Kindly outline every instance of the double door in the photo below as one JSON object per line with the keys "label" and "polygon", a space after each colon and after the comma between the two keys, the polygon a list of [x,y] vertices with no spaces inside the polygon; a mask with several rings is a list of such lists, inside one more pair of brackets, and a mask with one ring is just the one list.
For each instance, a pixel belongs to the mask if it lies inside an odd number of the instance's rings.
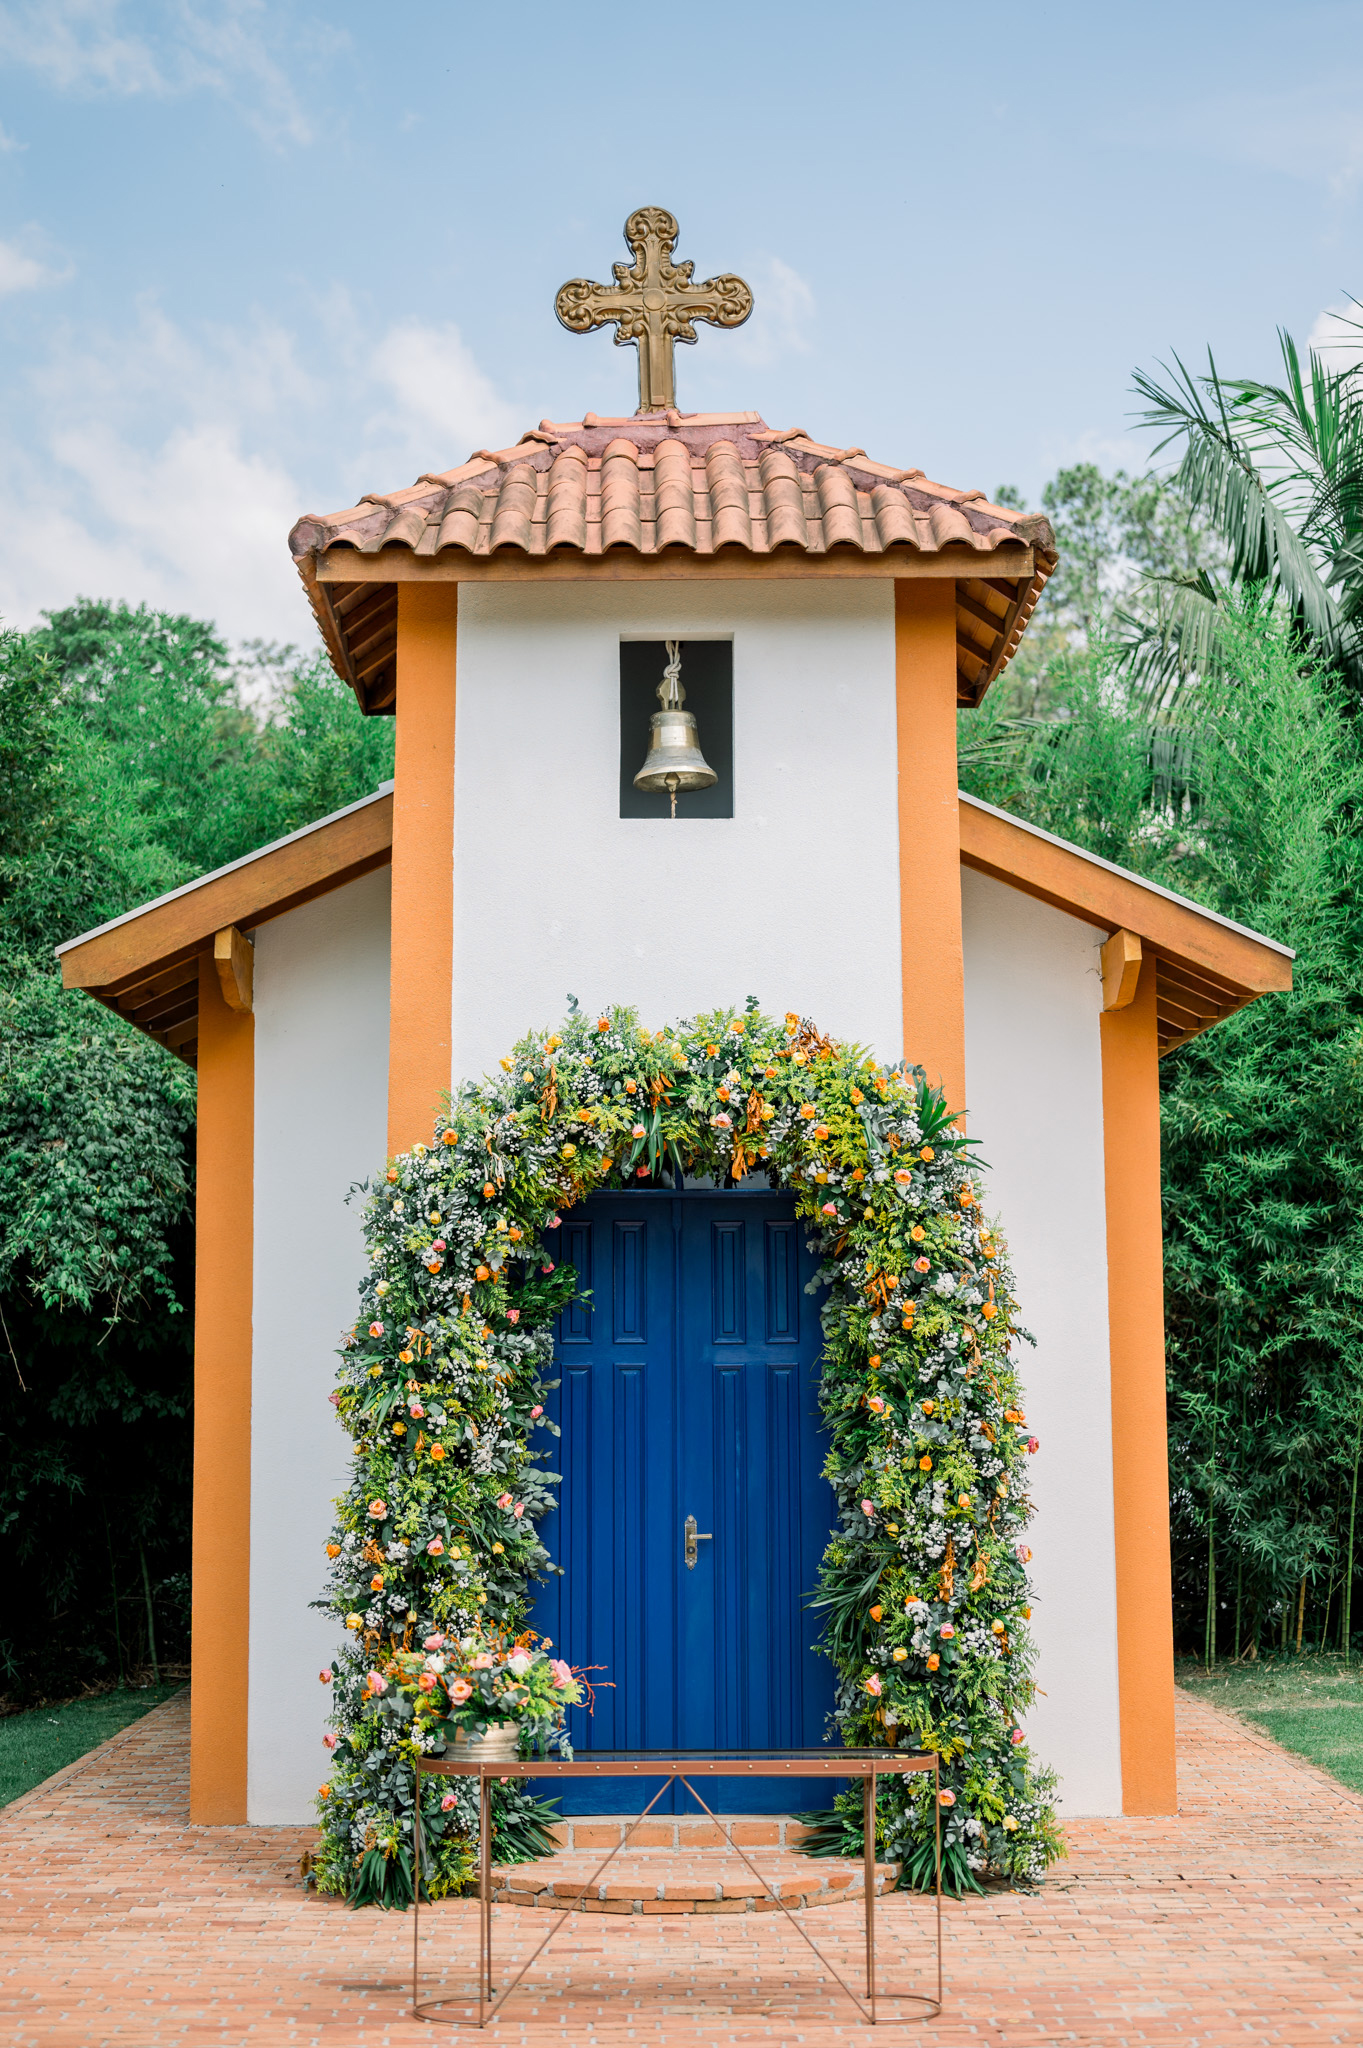
{"label": "double door", "polygon": [[[580,1294],[560,1319],[552,1416],[560,1427],[561,1502],[543,1530],[552,1556],[563,1569],[538,1596],[533,1622],[595,1686],[593,1710],[573,1710],[570,1729],[576,1750],[812,1747],[824,1743],[833,1693],[832,1666],[813,1649],[819,1622],[806,1606],[833,1517],[833,1493],[820,1472],[827,1446],[817,1412],[818,1302],[804,1291],[815,1267],[789,1197],[690,1189],[593,1197],[561,1225],[559,1256],[578,1271]],[[720,1810],[756,1812],[827,1802],[829,1782],[776,1779],[711,1780]],[[637,1811],[638,1782],[581,1779],[543,1782],[567,1813]],[[660,1810],[691,1805],[675,1787]]]}

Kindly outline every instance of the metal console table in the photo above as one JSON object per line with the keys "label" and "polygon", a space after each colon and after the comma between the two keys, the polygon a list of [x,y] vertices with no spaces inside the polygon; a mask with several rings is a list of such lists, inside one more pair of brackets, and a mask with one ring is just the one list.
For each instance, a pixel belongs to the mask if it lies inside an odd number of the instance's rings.
{"label": "metal console table", "polygon": [[[785,1776],[862,1779],[864,1826],[864,1909],[866,1990],[863,1997],[841,1974],[737,1842],[726,1839],[869,2024],[879,2024],[879,2000],[909,2001],[923,2010],[895,2020],[936,2018],[942,2008],[941,1847],[940,1772],[936,1755],[862,1749],[824,1751],[594,1752],[571,1761],[486,1761],[449,1757],[419,1759],[414,1825],[416,1875],[413,1936],[413,2015],[420,2019],[450,2026],[464,2021],[435,2009],[471,2001],[451,1992],[423,2000],[419,1989],[421,1872],[422,1868],[421,1779],[430,1776],[474,1778],[480,1783],[478,2028],[483,2028],[498,2013],[572,1913],[576,1912],[669,1786],[679,1781],[716,1824],[723,1827],[690,1780],[697,1777]],[[665,1781],[565,1911],[549,1914],[550,1927],[531,1954],[498,1993],[492,1983],[491,1782],[498,1779],[564,1777],[660,1777]],[[935,1918],[936,1994],[878,1988],[876,1971],[874,1814],[877,1781],[912,1772],[932,1773],[936,1855]]]}

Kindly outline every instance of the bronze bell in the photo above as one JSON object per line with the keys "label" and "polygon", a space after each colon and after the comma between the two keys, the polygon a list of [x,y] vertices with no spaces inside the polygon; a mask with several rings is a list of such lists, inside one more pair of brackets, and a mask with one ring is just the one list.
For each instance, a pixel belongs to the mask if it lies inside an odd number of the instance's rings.
{"label": "bronze bell", "polygon": [[700,749],[695,715],[683,709],[686,692],[679,679],[681,661],[679,640],[665,641],[669,661],[656,692],[662,709],[651,716],[649,749],[644,765],[634,778],[634,788],[647,792],[670,792],[672,818],[676,817],[676,792],[704,789],[716,784],[718,776],[705,760]]}

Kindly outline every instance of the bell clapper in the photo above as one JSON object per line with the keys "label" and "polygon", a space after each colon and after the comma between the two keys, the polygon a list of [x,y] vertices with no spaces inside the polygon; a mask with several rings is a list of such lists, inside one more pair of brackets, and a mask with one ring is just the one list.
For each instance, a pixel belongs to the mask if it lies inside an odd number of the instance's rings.
{"label": "bell clapper", "polygon": [[674,820],[676,816],[676,799],[679,778],[674,774],[669,774],[666,778],[666,784],[671,800],[671,816]]}

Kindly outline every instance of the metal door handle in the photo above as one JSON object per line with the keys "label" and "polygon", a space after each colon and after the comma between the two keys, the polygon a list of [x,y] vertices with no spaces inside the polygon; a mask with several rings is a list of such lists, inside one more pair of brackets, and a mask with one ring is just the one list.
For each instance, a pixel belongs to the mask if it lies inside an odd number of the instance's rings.
{"label": "metal door handle", "polygon": [[698,1531],[695,1515],[687,1515],[684,1525],[684,1560],[687,1569],[692,1570],[696,1567],[698,1556],[697,1546],[699,1542],[714,1540],[711,1534]]}

